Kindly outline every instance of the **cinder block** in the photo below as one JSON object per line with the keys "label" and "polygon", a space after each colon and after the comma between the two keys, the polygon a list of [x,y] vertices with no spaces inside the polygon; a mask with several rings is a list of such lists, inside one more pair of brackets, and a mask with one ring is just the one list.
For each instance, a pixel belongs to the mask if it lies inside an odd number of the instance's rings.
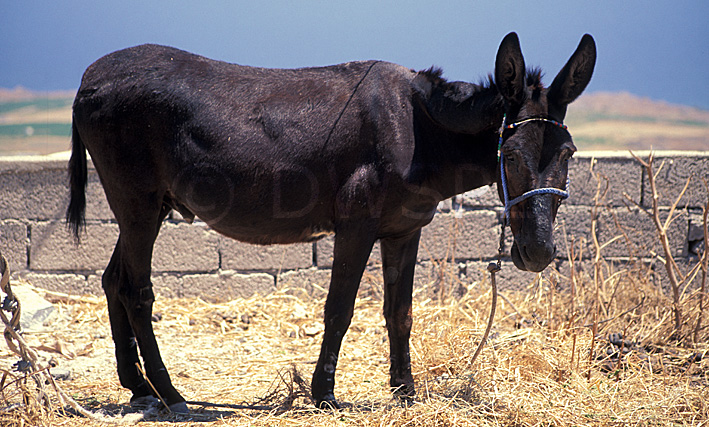
{"label": "cinder block", "polygon": [[555,223],[554,230],[554,237],[557,248],[557,258],[567,258],[570,253],[577,257],[587,258],[592,257],[591,216],[592,206],[578,206],[563,204],[559,209]]}
{"label": "cinder block", "polygon": [[419,295],[430,296],[429,290],[433,288],[440,279],[442,275],[440,271],[440,264],[432,261],[420,261],[416,264],[414,279],[414,294]]}
{"label": "cinder block", "polygon": [[29,272],[25,272],[18,277],[36,287],[52,291],[65,293],[73,295],[103,295],[100,285],[97,287],[95,282],[89,282],[85,276],[76,274],[37,273]]}
{"label": "cinder block", "polygon": [[[30,168],[23,168],[18,165],[18,169],[12,173],[6,173],[0,174],[0,218],[25,218],[35,220],[56,220],[63,219],[69,202],[69,192],[66,165],[57,169],[55,162],[50,162],[45,168],[40,165]],[[90,169],[88,175],[88,183],[86,191],[86,219],[108,220],[113,218],[102,187],[95,171]]]}
{"label": "cinder block", "polygon": [[[631,275],[637,280],[642,280],[648,274],[652,272],[650,265],[641,259],[627,259],[609,258],[605,257],[599,260],[599,286],[604,289],[608,288],[608,282],[602,284],[601,280],[611,278],[614,274],[624,271]],[[578,287],[577,292],[595,292],[595,272],[596,268],[593,259],[575,259],[573,262],[573,276]],[[572,263],[567,259],[562,259],[557,262],[546,271],[544,273],[546,278],[554,276],[560,289],[566,291],[570,291],[572,282]],[[621,282],[627,282],[627,280],[621,278]]]}
{"label": "cinder block", "polygon": [[[603,258],[599,264],[600,272],[598,285],[607,289],[612,283],[626,290],[632,287],[632,291],[638,294],[638,299],[641,295],[637,291],[639,285],[644,285],[655,287],[663,292],[668,298],[672,298],[671,286],[664,263],[657,259],[629,259]],[[595,266],[592,260],[577,260],[574,264],[576,281],[579,288],[577,292],[595,292]],[[566,260],[562,260],[552,271],[559,276],[558,282],[564,291],[570,290],[571,276],[570,263]],[[674,258],[680,271],[677,279],[682,280],[682,276],[687,274],[697,265],[697,259],[680,258]],[[688,292],[695,290],[701,285],[701,272],[689,283]],[[620,282],[608,282],[604,285],[600,280],[603,279],[607,280],[617,273],[622,273]],[[635,278],[631,283],[623,278],[628,276]]]}
{"label": "cinder block", "polygon": [[462,198],[462,202],[464,206],[473,207],[498,207],[503,205],[499,198],[496,182],[491,185],[487,185],[467,192],[458,197],[458,199]]}
{"label": "cinder block", "polygon": [[[316,265],[320,268],[331,268],[333,264],[334,245],[335,237],[333,236],[329,236],[317,241],[315,250],[316,256]],[[375,242],[369,258],[367,264],[368,265],[381,264],[381,255],[379,242]]]}
{"label": "cinder block", "polygon": [[[182,277],[178,274],[161,272],[151,275],[151,281],[155,293],[158,298],[175,298],[182,297]],[[96,270],[93,274],[89,274],[86,279],[88,284],[88,289],[95,293],[98,296],[103,296],[104,292],[102,286],[102,276],[104,272],[103,270]]]}
{"label": "cinder block", "polygon": [[170,271],[179,272],[209,272],[219,270],[219,235],[204,224],[171,223],[166,221],[162,226],[153,250],[152,267],[154,272]]}
{"label": "cinder block", "polygon": [[92,274],[88,274],[86,278],[88,285],[89,289],[97,289],[98,294],[99,296],[104,295],[101,279],[102,279],[103,270],[97,270]]}
{"label": "cinder block", "polygon": [[283,245],[257,245],[240,242],[220,235],[220,249],[222,268],[241,271],[248,270],[286,270],[300,268],[310,268],[313,264],[313,243],[306,243]]}
{"label": "cinder block", "polygon": [[584,155],[578,155],[570,161],[569,168],[570,184],[569,189],[570,197],[565,203],[572,205],[595,205],[594,201],[600,182],[601,186],[601,196],[607,183],[609,189],[605,196],[605,202],[612,206],[623,206],[625,200],[624,193],[639,203],[641,194],[642,176],[642,168],[633,158],[626,155],[609,157],[605,156],[594,157],[592,152]]}
{"label": "cinder block", "polygon": [[[66,158],[0,159],[0,249],[8,258],[15,277],[27,277],[41,286],[66,292],[95,292],[101,295],[100,272],[108,263],[119,233],[97,175],[90,163],[86,215],[89,222],[82,244],[76,248],[63,220],[68,200]],[[273,290],[276,279],[271,275],[241,275],[232,270],[282,271],[277,280],[279,286],[300,286],[312,293],[329,284],[330,270],[312,268],[314,251],[318,267],[331,267],[334,238],[330,237],[313,244],[285,246],[259,246],[243,244],[217,235],[203,224],[191,225],[169,221],[163,227],[155,246],[152,278],[156,291],[167,296],[198,295],[217,299]],[[501,205],[494,185],[443,201],[433,223],[423,229],[416,279],[420,289],[439,291],[437,285],[453,286],[441,280],[472,280],[474,275],[487,281],[486,262],[496,256],[499,234]],[[658,254],[663,255],[653,223],[642,211],[623,209],[625,192],[634,200],[650,206],[648,183],[640,165],[627,154],[594,154],[594,172],[609,179],[610,188],[606,202],[615,209],[601,211],[598,224],[599,241],[603,245],[616,236],[626,234],[603,249],[603,257],[638,257],[651,260]],[[694,179],[680,205],[689,205],[691,213],[680,211],[670,230],[670,242],[678,262],[691,263],[685,256],[702,250],[699,208],[706,202],[707,195],[699,179],[709,171],[709,155],[698,153],[659,153],[655,165],[661,206],[670,206],[690,175]],[[566,258],[568,244],[574,241],[577,252],[582,247],[585,260],[593,255],[590,235],[591,207],[597,184],[590,171],[592,156],[580,154],[570,165],[571,199],[566,201],[559,212],[555,233],[559,260]],[[374,249],[360,289],[370,296],[381,296],[381,257],[378,243]],[[501,287],[518,287],[533,281],[537,274],[519,272],[507,258],[498,277]],[[663,267],[659,266],[652,275],[659,284],[664,285]],[[456,226],[455,211],[461,203],[465,209]],[[509,228],[506,247],[508,253],[512,240]],[[664,209],[660,218],[665,219],[668,212]]]}
{"label": "cinder block", "polygon": [[496,256],[499,240],[500,225],[496,212],[488,211],[470,211],[462,213],[462,218],[456,218],[454,213],[437,214],[432,222],[423,229],[418,255],[418,260],[443,259],[463,259],[486,258]]}
{"label": "cinder block", "polygon": [[278,289],[283,290],[288,289],[297,294],[300,289],[312,297],[319,298],[325,297],[329,288],[331,274],[331,270],[317,268],[313,268],[293,270],[284,272],[277,275],[276,280]]}
{"label": "cinder block", "polygon": [[[634,257],[647,258],[663,252],[654,224],[646,213],[637,209],[615,208],[610,211],[606,209],[599,209],[596,233],[603,257]],[[580,256],[585,259],[593,258],[596,250],[594,246],[591,231],[592,215],[592,207],[582,207],[571,206],[560,209],[554,234],[558,250],[557,257],[562,258],[567,258],[569,253],[569,246],[573,244],[575,257]],[[689,225],[689,216],[687,212],[676,211],[676,218],[670,227],[668,235],[674,256],[686,256],[688,252],[687,236]],[[663,210],[660,215],[662,222],[667,218],[667,210]]]}
{"label": "cinder block", "polygon": [[[675,258],[675,262],[679,270],[675,275],[681,286],[680,291],[681,294],[685,286],[682,282],[684,277],[693,278],[687,285],[686,292],[690,293],[697,290],[701,287],[702,276],[701,267],[697,266],[699,259],[695,257],[691,258]],[[672,299],[672,285],[664,263],[658,262],[654,262],[652,266],[654,275],[655,284],[662,289],[665,294]],[[698,274],[691,276],[695,269],[698,269]]]}
{"label": "cinder block", "polygon": [[186,275],[181,278],[180,285],[175,291],[175,296],[180,297],[199,297],[206,301],[213,302],[219,300],[229,300],[230,291],[226,286],[223,276],[218,273],[210,273],[208,274],[194,274]]}
{"label": "cinder block", "polygon": [[183,284],[182,277],[178,275],[167,273],[160,273],[151,275],[151,281],[156,298],[177,298],[184,297],[183,292]]}
{"label": "cinder block", "polygon": [[[650,258],[657,254],[665,256],[654,224],[647,213],[636,208],[629,210],[622,207],[609,212],[604,212],[599,216],[598,229],[598,237],[600,245],[605,245],[612,239],[617,238],[614,242],[607,245],[602,251],[603,255],[609,257],[631,257]],[[679,210],[675,212],[675,218],[668,230],[668,237],[673,256],[685,257],[688,252],[687,235],[689,227],[689,216],[687,212]],[[668,210],[662,210],[659,215],[662,223],[667,219]]]}
{"label": "cinder block", "polygon": [[68,197],[68,189],[66,185],[66,171],[54,170],[35,169],[0,174],[0,218],[5,219],[12,218],[19,219],[23,218],[32,219],[47,220],[64,218]]}
{"label": "cinder block", "polygon": [[118,225],[108,223],[88,223],[82,238],[81,244],[77,246],[63,221],[35,222],[30,227],[30,257],[29,264],[31,270],[50,271],[92,271],[105,268],[109,261],[118,236]]}
{"label": "cinder block", "polygon": [[28,263],[27,250],[29,242],[28,237],[27,227],[23,222],[13,220],[0,221],[0,252],[6,258],[11,272],[18,272],[28,269]]}
{"label": "cinder block", "polygon": [[441,260],[443,261],[420,261],[416,267],[414,279],[414,297],[419,300],[458,297],[464,294],[466,290],[465,285],[465,274],[466,264]]}
{"label": "cinder block", "polygon": [[243,274],[227,271],[221,273],[224,278],[228,291],[228,298],[243,297],[249,297],[255,294],[266,295],[276,290],[275,283],[275,277],[266,273],[259,273]]}
{"label": "cinder block", "polygon": [[182,289],[178,296],[191,297],[197,296],[208,301],[224,301],[238,297],[247,297],[257,294],[265,295],[275,290],[275,280],[274,276],[264,273],[241,274],[230,271],[225,271],[215,274],[201,274],[187,275],[182,278]]}
{"label": "cinder block", "polygon": [[[105,193],[98,176],[95,170],[91,169],[88,172],[88,182],[86,190],[86,219],[91,220],[114,220],[114,216],[106,199]],[[66,202],[64,209],[68,206],[69,196],[69,191],[67,187],[66,194]]]}
{"label": "cinder block", "polygon": [[[517,269],[509,258],[502,259],[502,270],[495,275],[496,284],[499,290],[524,291],[528,289],[538,280],[539,273],[524,271]],[[488,263],[496,260],[491,261],[468,261],[466,264],[466,270],[465,274],[466,278],[469,282],[478,282],[483,286],[490,286],[490,274],[487,270]]]}
{"label": "cinder block", "polygon": [[[691,181],[678,206],[701,207],[705,205],[709,197],[701,179],[709,177],[709,153],[705,157],[674,155],[664,155],[660,154],[655,157],[654,164],[654,170],[657,175],[655,180],[660,206],[671,206],[676,200],[687,181],[691,176]],[[652,206],[652,198],[648,178],[643,174],[643,205],[647,207]],[[643,159],[647,161],[647,156]]]}
{"label": "cinder block", "polygon": [[[287,290],[289,293],[297,295],[301,292],[315,298],[325,298],[329,289],[331,276],[331,269],[310,268],[297,270],[281,273],[277,278],[278,288],[282,290]],[[370,265],[365,270],[361,279],[358,293],[359,297],[371,297],[379,300],[383,296],[382,283],[382,276],[381,267],[376,265]]]}

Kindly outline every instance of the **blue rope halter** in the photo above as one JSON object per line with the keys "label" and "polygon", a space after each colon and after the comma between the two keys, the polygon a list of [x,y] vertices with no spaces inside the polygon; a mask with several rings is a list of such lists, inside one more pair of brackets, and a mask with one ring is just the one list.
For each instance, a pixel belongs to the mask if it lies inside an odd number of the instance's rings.
{"label": "blue rope halter", "polygon": [[565,199],[569,197],[569,180],[567,176],[566,190],[551,187],[539,188],[528,191],[510,201],[509,197],[507,179],[504,164],[504,156],[501,155],[501,149],[503,142],[503,134],[504,130],[517,128],[523,124],[534,121],[540,121],[552,124],[568,131],[568,127],[562,123],[550,119],[538,117],[530,118],[506,125],[506,114],[505,114],[499,131],[498,148],[497,153],[500,166],[501,180],[505,205],[504,210],[503,229],[509,220],[511,207],[533,196],[540,194],[553,194]]}

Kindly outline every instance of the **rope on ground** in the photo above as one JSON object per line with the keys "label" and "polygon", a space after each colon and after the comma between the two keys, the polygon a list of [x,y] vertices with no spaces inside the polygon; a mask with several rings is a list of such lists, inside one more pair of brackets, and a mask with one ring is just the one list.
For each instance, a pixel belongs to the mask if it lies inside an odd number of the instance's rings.
{"label": "rope on ground", "polygon": [[[32,377],[37,386],[38,401],[43,402],[46,407],[51,410],[50,401],[46,398],[47,392],[45,385],[50,384],[55,392],[58,400],[62,406],[67,405],[80,414],[90,419],[106,423],[119,424],[132,423],[136,421],[133,416],[118,416],[114,417],[89,411],[84,408],[66,393],[56,382],[49,372],[49,366],[42,366],[37,353],[23,338],[20,332],[21,303],[13,293],[9,282],[10,271],[8,263],[4,256],[0,253],[0,289],[5,295],[0,312],[0,318],[5,326],[4,337],[10,350],[20,356],[21,360],[17,365],[19,370],[28,376]],[[11,317],[7,318],[6,311],[11,313]]]}
{"label": "rope on ground", "polygon": [[485,331],[477,348],[469,363],[469,366],[473,364],[480,353],[487,340],[492,327],[496,310],[498,292],[497,290],[495,274],[501,270],[499,264],[491,263],[489,264],[488,269],[491,279],[491,287],[492,297],[490,313]]}

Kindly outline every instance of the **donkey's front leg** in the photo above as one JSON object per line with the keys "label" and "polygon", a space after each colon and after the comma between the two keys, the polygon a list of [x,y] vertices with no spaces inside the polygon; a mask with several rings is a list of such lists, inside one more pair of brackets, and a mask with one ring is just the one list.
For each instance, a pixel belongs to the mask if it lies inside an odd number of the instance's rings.
{"label": "donkey's front leg", "polygon": [[390,351],[390,385],[395,395],[407,398],[413,397],[415,393],[414,383],[411,371],[411,365],[409,341],[412,324],[412,291],[419,239],[420,239],[420,229],[411,234],[400,238],[382,239],[381,245],[384,279],[384,314],[389,337]]}
{"label": "donkey's front leg", "polygon": [[312,386],[312,393],[317,407],[324,408],[340,408],[334,396],[335,373],[339,352],[344,335],[349,327],[353,312],[358,287],[371,250],[376,239],[372,228],[362,224],[349,224],[337,228],[335,239],[333,267],[330,285],[325,307],[324,317],[325,329],[320,355],[313,375]]}

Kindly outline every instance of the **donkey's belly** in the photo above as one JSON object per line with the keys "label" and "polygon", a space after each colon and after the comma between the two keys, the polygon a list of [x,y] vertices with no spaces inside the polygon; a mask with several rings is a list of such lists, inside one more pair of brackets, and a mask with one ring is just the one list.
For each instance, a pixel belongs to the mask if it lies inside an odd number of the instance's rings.
{"label": "donkey's belly", "polygon": [[263,245],[278,244],[285,244],[309,242],[315,241],[329,235],[334,234],[332,227],[326,228],[316,225],[303,228],[293,228],[281,229],[271,228],[225,227],[217,225],[211,227],[216,231],[228,237],[244,242]]}
{"label": "donkey's belly", "polygon": [[168,198],[171,206],[185,215],[198,217],[216,231],[229,237],[242,241],[261,244],[290,243],[312,241],[331,233],[334,229],[333,210],[334,202],[330,184],[315,178],[308,180],[299,175],[280,180],[278,175],[268,174],[260,176],[241,169],[236,165],[228,167],[202,166],[187,166],[169,184]]}
{"label": "donkey's belly", "polygon": [[214,230],[228,237],[248,243],[268,245],[273,244],[288,244],[314,241],[334,233],[334,227],[331,221],[321,221],[315,222],[306,218],[275,218],[271,217],[251,218],[225,217],[223,218],[208,218],[204,221]]}

